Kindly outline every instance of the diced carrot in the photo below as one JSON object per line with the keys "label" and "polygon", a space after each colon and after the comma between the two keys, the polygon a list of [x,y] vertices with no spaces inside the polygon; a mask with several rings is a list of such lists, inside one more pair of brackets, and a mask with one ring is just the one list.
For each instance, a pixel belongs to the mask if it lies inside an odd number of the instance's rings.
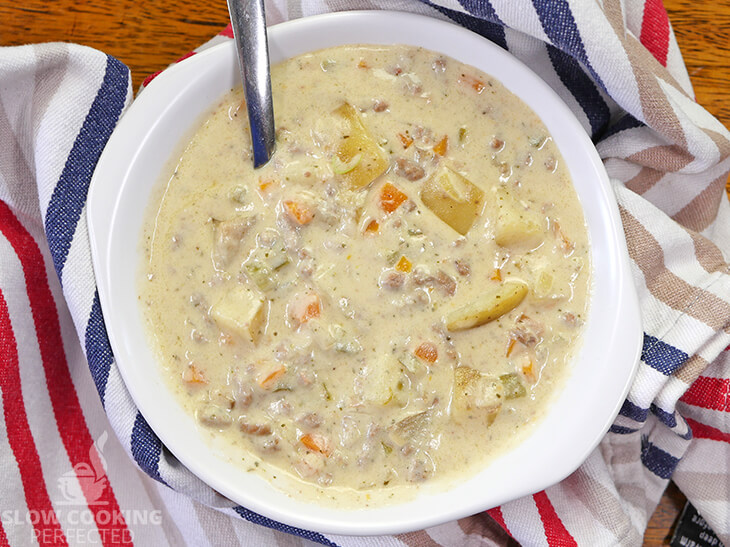
{"label": "diced carrot", "polygon": [[490,276],[490,279],[496,281],[502,281],[501,269],[499,268],[495,268],[492,272]]}
{"label": "diced carrot", "polygon": [[367,225],[365,228],[365,233],[368,234],[374,234],[378,232],[379,230],[379,223],[375,220],[371,220]]}
{"label": "diced carrot", "polygon": [[448,136],[444,136],[433,148],[433,152],[439,156],[443,156],[446,154],[448,147]]}
{"label": "diced carrot", "polygon": [[290,216],[300,225],[308,224],[314,217],[314,213],[306,206],[290,200],[282,202]]}
{"label": "diced carrot", "polygon": [[269,191],[276,185],[276,181],[272,179],[260,179],[259,182],[259,189],[261,192],[265,192],[265,193]]}
{"label": "diced carrot", "polygon": [[506,357],[510,357],[514,349],[516,342],[515,338],[510,338],[507,347],[506,353]]}
{"label": "diced carrot", "polygon": [[304,434],[298,440],[308,449],[322,454],[328,457],[331,453],[331,448],[327,439],[323,435],[317,434]]}
{"label": "diced carrot", "polygon": [[291,317],[297,325],[305,323],[312,319],[320,316],[321,312],[321,305],[319,296],[313,293],[309,293],[299,298],[293,302],[290,308],[290,313]]}
{"label": "diced carrot", "polygon": [[552,224],[552,228],[555,235],[559,241],[559,246],[564,253],[568,254],[574,250],[575,245],[564,233],[558,221],[556,219]]}
{"label": "diced carrot", "polygon": [[366,61],[361,59],[358,64],[358,68],[365,69],[369,69],[370,67]]}
{"label": "diced carrot", "polygon": [[408,199],[408,196],[392,184],[388,182],[383,185],[380,194],[380,207],[387,213],[391,213],[397,209],[400,205]]}
{"label": "diced carrot", "polygon": [[532,383],[536,382],[537,378],[536,377],[534,368],[534,364],[531,358],[527,360],[527,363],[522,365],[521,369],[522,373],[527,380]]}
{"label": "diced carrot", "polygon": [[187,367],[183,372],[182,377],[183,381],[189,384],[207,384],[208,381],[203,371],[193,364],[192,364]]}
{"label": "diced carrot", "polygon": [[264,389],[269,389],[274,386],[276,380],[280,378],[286,371],[286,367],[282,364],[275,364],[266,370],[258,377],[257,381],[260,387]]}
{"label": "diced carrot", "polygon": [[405,256],[401,256],[398,262],[395,266],[395,269],[401,272],[408,273],[412,270],[412,265],[411,261],[406,258]]}
{"label": "diced carrot", "polygon": [[413,144],[414,140],[411,136],[406,133],[398,133],[398,136],[403,145],[404,149],[407,149]]}
{"label": "diced carrot", "polygon": [[415,349],[414,354],[419,358],[430,363],[434,363],[438,358],[438,351],[434,343],[428,342],[424,342]]}
{"label": "diced carrot", "polygon": [[458,80],[459,82],[467,85],[473,88],[477,93],[481,93],[486,87],[485,83],[479,79],[473,76],[465,74],[461,74]]}

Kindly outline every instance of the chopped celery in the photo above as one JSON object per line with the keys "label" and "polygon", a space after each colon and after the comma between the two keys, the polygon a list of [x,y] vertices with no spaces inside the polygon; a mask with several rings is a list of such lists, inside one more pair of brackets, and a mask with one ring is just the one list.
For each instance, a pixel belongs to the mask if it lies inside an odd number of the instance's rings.
{"label": "chopped celery", "polygon": [[516,373],[507,373],[509,374],[500,375],[499,379],[502,383],[504,387],[504,395],[506,399],[513,399],[523,397],[526,395],[526,390],[520,379],[519,375]]}

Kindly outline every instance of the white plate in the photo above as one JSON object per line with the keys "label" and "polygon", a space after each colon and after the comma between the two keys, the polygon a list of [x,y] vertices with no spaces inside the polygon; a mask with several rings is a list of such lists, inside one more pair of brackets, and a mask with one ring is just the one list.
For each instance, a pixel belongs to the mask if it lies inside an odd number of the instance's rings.
{"label": "white plate", "polygon": [[193,56],[159,75],[132,105],[109,140],[96,169],[89,194],[88,219],[94,265],[104,317],[117,364],[130,393],[147,421],[169,450],[196,475],[225,496],[258,513],[287,524],[321,532],[355,535],[398,533],[428,527],[468,515],[541,490],[565,478],[583,462],[605,434],[623,403],[637,366],[642,337],[638,306],[618,211],[605,170],[589,138],[566,106],[540,78],[496,45],[460,27],[430,18],[395,12],[346,12],[296,20],[269,28],[271,62],[314,50],[347,43],[410,44],[436,50],[493,75],[538,113],[555,140],[569,168],[587,220],[592,247],[593,287],[583,346],[561,395],[531,436],[513,450],[494,461],[478,475],[446,492],[425,493],[414,500],[398,505],[353,511],[322,507],[293,499],[263,480],[222,460],[202,441],[193,419],[183,412],[166,387],[144,331],[136,284],[140,258],[140,236],[148,198],[170,156],[213,103],[239,82],[232,41]]}

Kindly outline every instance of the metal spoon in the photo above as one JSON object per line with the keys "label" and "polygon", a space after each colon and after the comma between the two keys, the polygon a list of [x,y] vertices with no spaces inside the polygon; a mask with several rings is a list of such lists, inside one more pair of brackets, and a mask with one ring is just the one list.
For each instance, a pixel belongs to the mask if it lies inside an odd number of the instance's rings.
{"label": "metal spoon", "polygon": [[254,167],[257,168],[267,163],[272,156],[275,145],[275,133],[267,37],[265,21],[264,0],[227,0],[247,105],[253,152]]}

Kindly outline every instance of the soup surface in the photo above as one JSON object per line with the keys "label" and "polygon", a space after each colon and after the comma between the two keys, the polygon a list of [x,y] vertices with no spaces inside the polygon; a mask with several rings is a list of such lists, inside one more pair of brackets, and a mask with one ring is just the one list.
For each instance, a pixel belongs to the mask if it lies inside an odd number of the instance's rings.
{"label": "soup surface", "polygon": [[246,114],[240,89],[227,94],[197,130],[163,185],[146,225],[139,301],[169,384],[206,434],[245,470],[288,477],[301,491],[326,499],[397,497],[424,485],[440,485],[472,475],[523,436],[545,411],[579,343],[590,283],[589,247],[582,211],[559,152],[538,117],[492,77],[437,53],[413,47],[347,46],[296,57],[272,69],[278,145],[270,164],[253,171]]}

